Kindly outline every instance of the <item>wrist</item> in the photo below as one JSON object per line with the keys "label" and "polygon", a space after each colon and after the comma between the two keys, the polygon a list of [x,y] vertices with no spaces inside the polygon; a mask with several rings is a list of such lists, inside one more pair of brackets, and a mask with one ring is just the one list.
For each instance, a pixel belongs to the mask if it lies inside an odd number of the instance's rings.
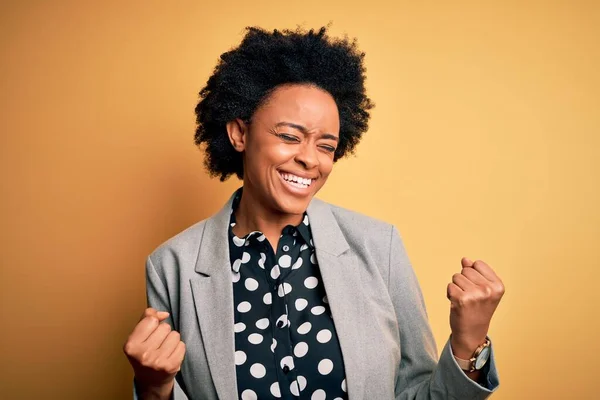
{"label": "wrist", "polygon": [[468,338],[452,335],[451,338],[450,343],[453,355],[459,358],[464,359],[470,359],[473,355],[477,348],[486,342],[487,336],[480,337],[476,337]]}
{"label": "wrist", "polygon": [[148,383],[142,382],[134,378],[135,382],[136,391],[140,400],[170,400],[174,385],[174,380],[159,384]]}

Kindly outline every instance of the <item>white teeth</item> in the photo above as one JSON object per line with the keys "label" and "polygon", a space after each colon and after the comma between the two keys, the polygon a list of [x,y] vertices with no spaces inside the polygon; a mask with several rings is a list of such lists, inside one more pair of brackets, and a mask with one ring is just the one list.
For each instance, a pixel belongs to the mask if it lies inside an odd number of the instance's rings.
{"label": "white teeth", "polygon": [[293,186],[300,188],[307,188],[311,184],[313,180],[308,178],[303,178],[292,174],[282,173],[281,174],[282,178],[287,182]]}

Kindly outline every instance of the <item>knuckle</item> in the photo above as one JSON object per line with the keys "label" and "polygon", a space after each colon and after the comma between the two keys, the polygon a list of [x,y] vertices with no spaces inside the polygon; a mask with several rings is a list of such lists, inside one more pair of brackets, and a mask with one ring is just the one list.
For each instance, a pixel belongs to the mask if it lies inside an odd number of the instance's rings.
{"label": "knuckle", "polygon": [[125,342],[123,346],[123,350],[125,354],[131,356],[135,351],[135,345],[129,340]]}
{"label": "knuckle", "polygon": [[460,275],[461,276],[463,275],[459,273],[455,273],[452,277],[452,280],[455,281],[458,279],[459,279]]}
{"label": "knuckle", "polygon": [[493,288],[488,285],[486,285],[481,288],[483,298],[489,298],[493,297],[494,293],[494,292]]}
{"label": "knuckle", "polygon": [[162,358],[158,357],[151,363],[152,368],[157,371],[165,370],[165,364]]}
{"label": "knuckle", "polygon": [[146,323],[155,324],[153,325],[158,325],[158,318],[154,315],[147,315],[139,322],[141,323],[142,321],[146,321]]}
{"label": "knuckle", "polygon": [[154,360],[154,358],[152,352],[148,351],[144,351],[141,355],[140,354],[139,361],[142,365],[147,366],[151,366]]}
{"label": "knuckle", "polygon": [[498,295],[503,296],[505,292],[505,287],[502,283],[498,283],[495,288],[495,291]]}
{"label": "knuckle", "polygon": [[167,370],[170,374],[174,374],[178,372],[180,365],[180,363],[178,362],[170,362],[168,366]]}
{"label": "knuckle", "polygon": [[463,308],[468,306],[469,304],[469,299],[464,296],[457,296],[456,301],[459,307]]}

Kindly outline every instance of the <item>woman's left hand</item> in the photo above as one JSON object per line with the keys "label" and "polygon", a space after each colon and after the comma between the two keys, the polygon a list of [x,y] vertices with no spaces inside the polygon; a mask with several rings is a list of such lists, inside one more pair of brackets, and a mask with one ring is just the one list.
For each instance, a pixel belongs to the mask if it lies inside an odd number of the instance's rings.
{"label": "woman's left hand", "polygon": [[451,343],[454,355],[460,358],[469,359],[477,348],[485,342],[491,319],[505,291],[503,283],[490,266],[479,260],[473,262],[466,258],[461,259],[462,269],[461,273],[453,274],[452,281],[447,288],[447,296],[451,303],[450,318],[450,324],[452,332]]}

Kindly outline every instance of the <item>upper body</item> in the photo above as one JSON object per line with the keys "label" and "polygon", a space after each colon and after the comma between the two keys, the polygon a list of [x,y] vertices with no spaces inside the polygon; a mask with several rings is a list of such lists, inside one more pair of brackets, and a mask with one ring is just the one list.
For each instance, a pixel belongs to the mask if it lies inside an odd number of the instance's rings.
{"label": "upper body", "polygon": [[[397,231],[390,225],[325,203],[313,198],[326,182],[337,159],[353,151],[366,129],[371,103],[365,92],[363,54],[357,51],[355,42],[328,39],[325,31],[268,32],[252,27],[240,47],[223,54],[196,107],[198,126],[195,142],[205,146],[206,164],[210,173],[225,179],[234,174],[243,180],[243,188],[218,214],[185,230],[156,249],[147,260],[147,291],[149,308],[123,347],[133,367],[139,397],[160,399],[188,396],[195,399],[272,398],[413,399],[484,398],[499,385],[487,335],[491,319],[504,291],[503,283],[486,263],[462,258],[461,269],[448,285],[451,336],[438,361],[435,347],[419,286]],[[308,324],[322,328],[305,341]],[[312,303],[310,310],[296,306],[296,301]],[[243,241],[244,251],[235,250]],[[321,350],[310,352],[309,345]],[[265,338],[273,343],[266,347]]]}
{"label": "upper body", "polygon": [[[438,362],[437,351],[429,326],[421,291],[398,232],[389,224],[313,199],[307,211],[320,272],[335,326],[343,357],[348,399],[479,399],[487,397],[499,384],[492,355],[480,385],[471,379],[458,367],[447,343]],[[149,256],[146,267],[148,303],[150,307],[171,312],[168,322],[186,344],[187,352],[179,375],[175,398],[206,399],[239,399],[235,359],[234,300],[228,233],[233,197],[216,216],[194,225],[161,245]],[[267,388],[273,382],[264,382]]]}

